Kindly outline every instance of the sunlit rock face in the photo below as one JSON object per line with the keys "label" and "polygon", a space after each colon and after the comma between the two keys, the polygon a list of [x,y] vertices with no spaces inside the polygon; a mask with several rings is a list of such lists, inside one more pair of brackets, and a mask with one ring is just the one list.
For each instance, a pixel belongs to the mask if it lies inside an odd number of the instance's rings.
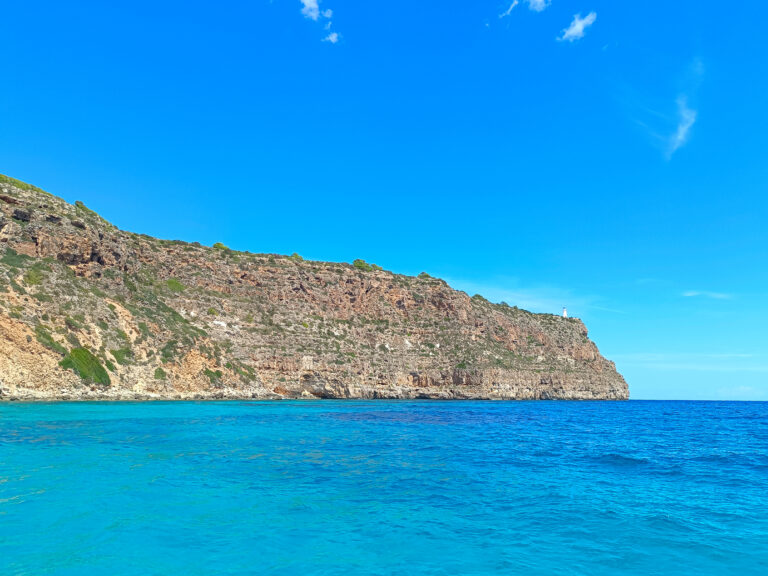
{"label": "sunlit rock face", "polygon": [[629,387],[611,362],[602,357],[579,319],[532,313],[453,290],[443,281],[423,274],[418,277],[399,276],[358,260],[355,265],[304,261],[300,257],[236,252],[220,245],[212,247],[156,239],[119,230],[80,203],[73,205],[27,184],[0,176],[0,399],[286,398],[627,399]]}

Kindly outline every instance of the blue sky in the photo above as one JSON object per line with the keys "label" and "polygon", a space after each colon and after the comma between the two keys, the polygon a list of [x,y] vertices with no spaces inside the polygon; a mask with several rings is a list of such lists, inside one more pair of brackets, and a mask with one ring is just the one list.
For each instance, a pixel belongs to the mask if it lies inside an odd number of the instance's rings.
{"label": "blue sky", "polygon": [[616,361],[635,398],[768,399],[768,307],[766,303],[768,228],[768,50],[764,35],[768,4],[753,2],[735,6],[691,1],[632,3],[600,0],[434,1],[268,0],[113,2],[2,2],[4,37],[0,57],[0,172],[25,180],[72,201],[80,199],[123,229],[258,252],[299,253],[311,259],[346,261],[362,258],[403,274],[428,273],[446,278],[454,287],[539,311],[558,313],[563,305],[586,322],[601,351]]}

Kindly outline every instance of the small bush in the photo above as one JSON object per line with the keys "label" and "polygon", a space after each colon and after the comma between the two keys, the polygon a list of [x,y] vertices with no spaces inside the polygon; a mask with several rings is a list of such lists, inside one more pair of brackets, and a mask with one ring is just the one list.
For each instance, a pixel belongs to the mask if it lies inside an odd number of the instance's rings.
{"label": "small bush", "polygon": [[141,333],[142,337],[147,338],[151,335],[151,332],[148,326],[145,322],[138,322],[138,327]]}
{"label": "small bush", "polygon": [[425,272],[422,272],[418,274],[418,278],[421,279],[428,279],[432,278],[429,274]]}
{"label": "small bush", "polygon": [[212,308],[212,307],[208,309],[207,314],[212,316],[216,316],[218,315],[218,311],[214,308]]}
{"label": "small bush", "polygon": [[105,386],[109,386],[111,382],[108,374],[97,358],[88,350],[84,348],[75,348],[70,351],[60,363],[60,366],[65,369],[70,369],[80,376],[83,381],[98,384]]}
{"label": "small bush", "polygon": [[167,288],[172,292],[176,293],[180,293],[185,290],[185,286],[177,278],[171,278],[166,281]]}
{"label": "small bush", "polygon": [[62,345],[55,341],[49,331],[43,325],[36,325],[35,330],[36,338],[38,342],[48,349],[55,351],[63,356],[66,354],[66,350]]}
{"label": "small bush", "polygon": [[22,295],[26,295],[27,294],[26,290],[12,279],[9,282],[9,283],[12,289],[17,293]]}
{"label": "small bush", "polygon": [[44,278],[44,274],[40,270],[36,268],[32,268],[28,270],[24,276],[24,283],[30,286],[33,286],[41,284]]}
{"label": "small bush", "polygon": [[294,252],[291,256],[287,257],[291,260],[295,262],[300,262],[304,261],[304,258],[297,253]]}
{"label": "small bush", "polygon": [[130,358],[132,358],[132,351],[128,348],[120,348],[122,349],[109,350],[119,365],[125,365],[129,363]]}
{"label": "small bush", "polygon": [[230,248],[220,242],[216,242],[218,243],[213,244],[213,248],[219,250],[226,251],[230,251]]}
{"label": "small bush", "polygon": [[0,261],[2,263],[12,267],[18,268],[23,266],[32,259],[25,255],[17,253],[13,248],[7,248],[5,253]]}
{"label": "small bush", "polygon": [[69,330],[76,331],[76,330],[80,331],[84,330],[82,324],[73,318],[69,316],[65,318],[65,324]]}
{"label": "small bush", "polygon": [[354,268],[364,271],[369,271],[373,270],[373,267],[364,260],[360,259],[355,259],[353,263]]}
{"label": "small bush", "polygon": [[177,351],[176,350],[178,342],[173,340],[166,343],[161,350],[161,358],[163,363],[167,363],[173,361],[175,357]]}
{"label": "small bush", "polygon": [[205,374],[209,379],[212,384],[215,384],[219,382],[223,375],[223,374],[220,370],[212,371],[206,368],[204,371]]}
{"label": "small bush", "polygon": [[162,367],[157,367],[154,373],[154,378],[157,380],[165,380],[167,376],[166,372],[164,371]]}

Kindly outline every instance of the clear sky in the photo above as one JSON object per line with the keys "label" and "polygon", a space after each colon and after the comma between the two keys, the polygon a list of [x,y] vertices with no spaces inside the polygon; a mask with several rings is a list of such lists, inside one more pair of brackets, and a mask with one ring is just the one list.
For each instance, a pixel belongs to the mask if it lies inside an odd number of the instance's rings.
{"label": "clear sky", "polygon": [[768,42],[765,36],[768,2],[704,3],[697,1],[520,0],[424,1],[281,0],[39,1],[1,3],[3,38],[0,54],[0,172],[30,182],[71,201],[79,199],[122,228],[162,237],[226,245],[255,252],[301,253],[305,258],[341,261],[363,258],[400,273],[430,272],[460,289],[538,311],[559,313],[563,305],[587,322],[592,337],[628,380],[633,398],[768,399]]}

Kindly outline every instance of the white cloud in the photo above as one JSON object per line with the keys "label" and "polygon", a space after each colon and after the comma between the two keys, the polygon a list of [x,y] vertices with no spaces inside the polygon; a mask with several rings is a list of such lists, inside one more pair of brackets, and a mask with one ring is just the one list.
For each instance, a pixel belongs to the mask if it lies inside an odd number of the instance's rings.
{"label": "white cloud", "polygon": [[540,12],[546,9],[550,5],[551,0],[528,0],[529,9],[538,12]]}
{"label": "white cloud", "polygon": [[654,103],[648,103],[648,97],[629,92],[625,102],[634,109],[631,113],[633,122],[644,129],[667,160],[671,160],[672,156],[690,140],[693,128],[699,118],[695,103],[698,90],[703,80],[705,71],[703,62],[699,58],[695,58],[678,81],[680,85],[677,98],[673,100],[668,96],[657,98]]}
{"label": "white cloud", "polygon": [[563,30],[561,36],[557,39],[561,41],[575,42],[573,41],[583,38],[586,29],[594,23],[597,17],[596,12],[590,12],[588,15],[582,18],[580,13],[575,15],[569,27]]}
{"label": "white cloud", "polygon": [[731,299],[732,295],[724,293],[713,292],[709,291],[702,291],[690,290],[682,293],[682,297],[701,297],[720,300],[724,300]]}
{"label": "white cloud", "polygon": [[336,32],[331,32],[332,26],[332,22],[330,19],[333,15],[333,11],[330,9],[320,10],[320,0],[300,0],[302,7],[301,12],[305,18],[310,19],[314,21],[318,21],[323,19],[327,20],[324,26],[324,30],[328,32],[326,36],[322,38],[322,42],[328,42],[335,45],[340,39],[340,35]]}
{"label": "white cloud", "polygon": [[303,6],[301,12],[305,17],[312,20],[316,21],[320,18],[319,0],[300,0]]}
{"label": "white cloud", "polygon": [[513,1],[510,5],[507,10],[506,10],[500,14],[499,13],[499,18],[503,18],[509,16],[512,12],[515,7],[519,4],[519,0],[513,0]]}
{"label": "white cloud", "polygon": [[[537,12],[540,12],[546,9],[550,4],[552,0],[526,0],[527,3],[530,10]],[[520,0],[513,0],[507,9],[499,15],[499,18],[503,18],[511,15],[513,10],[520,4]]]}
{"label": "white cloud", "polygon": [[596,296],[576,294],[570,290],[550,285],[523,285],[518,279],[511,277],[498,278],[488,283],[483,283],[455,278],[444,278],[453,289],[464,291],[469,295],[479,294],[493,302],[506,302],[511,306],[515,306],[534,312],[561,315],[563,306],[568,307],[569,315],[583,318],[596,310],[615,312],[621,312],[612,309],[599,306],[603,299]]}
{"label": "white cloud", "polygon": [[672,134],[669,139],[669,143],[667,155],[669,157],[687,142],[689,132],[696,121],[697,117],[697,111],[689,108],[687,102],[687,96],[681,96],[677,98],[678,116],[678,121],[676,130]]}

